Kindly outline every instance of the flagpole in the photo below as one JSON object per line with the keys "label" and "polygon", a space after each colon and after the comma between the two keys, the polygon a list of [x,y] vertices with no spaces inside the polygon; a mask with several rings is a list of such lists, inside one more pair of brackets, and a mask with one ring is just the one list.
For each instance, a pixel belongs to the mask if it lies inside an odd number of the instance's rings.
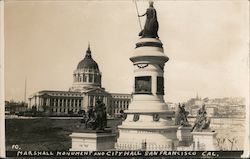
{"label": "flagpole", "polygon": [[139,24],[140,26],[141,31],[142,29],[141,23],[140,19],[137,5],[136,0],[134,0],[135,4],[138,17]]}
{"label": "flagpole", "polygon": [[24,101],[26,104],[26,93],[27,89],[26,91],[27,87],[27,77],[25,75],[25,86],[24,97]]}

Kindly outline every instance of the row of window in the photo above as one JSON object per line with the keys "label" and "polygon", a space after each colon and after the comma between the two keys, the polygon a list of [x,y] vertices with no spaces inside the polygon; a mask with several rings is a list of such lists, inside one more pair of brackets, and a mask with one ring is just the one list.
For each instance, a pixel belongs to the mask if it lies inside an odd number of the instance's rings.
{"label": "row of window", "polygon": [[65,113],[69,113],[70,111],[74,112],[78,112],[82,109],[67,109],[59,108],[55,108],[50,110],[52,111],[51,112]]}
{"label": "row of window", "polygon": [[75,101],[76,102],[80,102],[83,100],[79,99],[57,99],[53,98],[52,97],[51,102],[55,102],[53,101],[58,102],[56,101],[63,102],[71,102],[69,101],[73,102]]}
{"label": "row of window", "polygon": [[116,96],[112,95],[112,98],[127,99],[130,99],[132,97],[130,96]]}
{"label": "row of window", "polygon": [[91,69],[93,68],[89,69],[85,68],[85,69],[78,69],[78,70],[74,72],[79,72],[79,71],[80,70],[80,72],[98,72],[100,71],[97,69]]}
{"label": "row of window", "polygon": [[114,108],[116,109],[116,108],[120,110],[124,110],[128,109],[128,105],[123,105],[119,107],[115,106]]}
{"label": "row of window", "polygon": [[123,107],[119,109],[114,109],[114,113],[117,114],[121,113],[121,110],[127,110],[128,108],[128,106],[124,106],[126,107]]}
{"label": "row of window", "polygon": [[75,105],[78,106],[76,105],[81,106],[82,104],[82,100],[78,99],[57,99],[59,100],[55,99],[51,99],[51,105],[58,106],[67,106],[65,105],[69,106],[73,106]]}
{"label": "row of window", "polygon": [[89,74],[88,76],[84,74],[81,76],[74,75],[74,82],[86,82],[93,83],[91,82],[97,83],[101,81],[101,76],[99,75]]}
{"label": "row of window", "polygon": [[55,105],[57,106],[53,106],[50,108],[68,108],[66,109],[70,108],[68,109],[73,108],[81,108],[81,106],[61,106]]}
{"label": "row of window", "polygon": [[113,103],[113,104],[115,107],[120,106],[124,106],[129,105],[130,100],[124,101],[118,101],[114,100]]}
{"label": "row of window", "polygon": [[56,96],[81,96],[81,94],[73,93],[52,93],[50,94],[49,92],[49,95]]}

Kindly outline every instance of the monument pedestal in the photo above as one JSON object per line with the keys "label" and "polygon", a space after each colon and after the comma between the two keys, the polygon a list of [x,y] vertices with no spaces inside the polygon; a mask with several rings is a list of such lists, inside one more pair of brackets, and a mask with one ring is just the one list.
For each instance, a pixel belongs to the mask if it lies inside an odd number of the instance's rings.
{"label": "monument pedestal", "polygon": [[129,106],[128,110],[125,111],[127,117],[119,127],[119,138],[117,139],[116,150],[144,150],[151,151],[156,150],[160,151],[169,150],[175,150],[178,144],[178,140],[176,134],[178,127],[174,123],[172,119],[174,115],[174,111],[169,110],[168,106],[164,100],[164,68],[165,64],[169,59],[164,53],[163,46],[162,42],[157,38],[140,38],[136,44],[136,47],[130,59],[133,63],[134,67],[134,88],[132,101]]}
{"label": "monument pedestal", "polygon": [[193,137],[191,133],[191,131],[192,127],[186,127],[180,126],[177,131],[177,137],[179,141],[178,147],[179,146],[189,146],[191,145],[193,141]]}
{"label": "monument pedestal", "polygon": [[118,150],[134,150],[159,151],[175,150],[178,144],[178,141],[176,137],[176,129],[175,127],[171,127],[160,129],[133,129],[122,129],[122,127],[119,127],[119,130],[120,136],[117,141],[116,148]]}
{"label": "monument pedestal", "polygon": [[72,133],[70,136],[72,140],[72,146],[70,149],[70,151],[95,151],[110,150],[114,149],[114,147],[116,135],[112,133],[108,132],[87,132],[78,132],[76,133]]}
{"label": "monument pedestal", "polygon": [[215,132],[192,132],[194,144],[194,151],[213,151],[218,150],[216,142],[216,137],[217,133]]}

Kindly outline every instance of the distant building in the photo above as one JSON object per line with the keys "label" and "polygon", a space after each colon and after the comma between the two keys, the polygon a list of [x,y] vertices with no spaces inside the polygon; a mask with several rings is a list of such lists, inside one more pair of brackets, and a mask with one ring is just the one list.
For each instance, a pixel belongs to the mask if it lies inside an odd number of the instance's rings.
{"label": "distant building", "polygon": [[99,69],[98,65],[93,59],[91,54],[90,45],[86,52],[84,59],[79,62],[76,69],[73,73],[73,83],[72,87],[70,87],[69,91],[63,91],[45,90],[37,92],[33,94],[29,97],[29,109],[35,106],[37,110],[43,111],[47,110],[51,114],[57,115],[72,114],[76,114],[80,111],[85,110],[86,112],[89,106],[95,106],[97,100],[101,100],[106,106],[107,112],[110,116],[114,116],[122,110],[127,110],[131,99],[131,94],[125,94],[109,93],[102,87],[101,82],[102,75]]}
{"label": "distant building", "polygon": [[207,116],[212,117],[216,116],[218,113],[218,108],[215,106],[210,105],[206,105],[206,108]]}
{"label": "distant building", "polygon": [[214,117],[218,116],[216,117],[245,117],[245,100],[244,98],[236,97],[215,98],[213,99],[206,98],[202,99],[197,96],[196,98],[191,98],[191,99],[187,101],[187,106],[189,110],[191,115],[194,116],[196,115],[198,110],[202,105],[203,104],[205,104],[208,116]]}
{"label": "distant building", "polygon": [[198,95],[197,93],[197,96],[194,98],[189,99],[186,103],[186,107],[189,112],[190,115],[192,116],[196,116],[198,110],[201,108],[203,100],[202,102],[202,100]]}
{"label": "distant building", "polygon": [[120,112],[128,109],[128,106],[131,100],[131,95],[129,94],[122,94],[114,93],[112,94],[111,95],[111,108],[112,106],[111,110],[113,111],[110,113],[115,115],[113,116],[118,116],[122,113]]}
{"label": "distant building", "polygon": [[18,113],[26,111],[28,107],[27,103],[22,102],[6,101],[5,102],[5,114],[18,114]]}

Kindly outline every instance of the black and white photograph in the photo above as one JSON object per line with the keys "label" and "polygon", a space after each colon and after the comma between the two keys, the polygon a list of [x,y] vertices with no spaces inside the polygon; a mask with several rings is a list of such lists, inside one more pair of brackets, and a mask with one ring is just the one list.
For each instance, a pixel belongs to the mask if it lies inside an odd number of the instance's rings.
{"label": "black and white photograph", "polygon": [[132,158],[250,158],[249,116],[249,0],[243,0],[92,0],[0,0],[0,13],[1,21],[0,25],[1,71],[0,94],[1,106],[0,157],[47,158],[59,157],[76,158],[117,158],[121,157]]}

